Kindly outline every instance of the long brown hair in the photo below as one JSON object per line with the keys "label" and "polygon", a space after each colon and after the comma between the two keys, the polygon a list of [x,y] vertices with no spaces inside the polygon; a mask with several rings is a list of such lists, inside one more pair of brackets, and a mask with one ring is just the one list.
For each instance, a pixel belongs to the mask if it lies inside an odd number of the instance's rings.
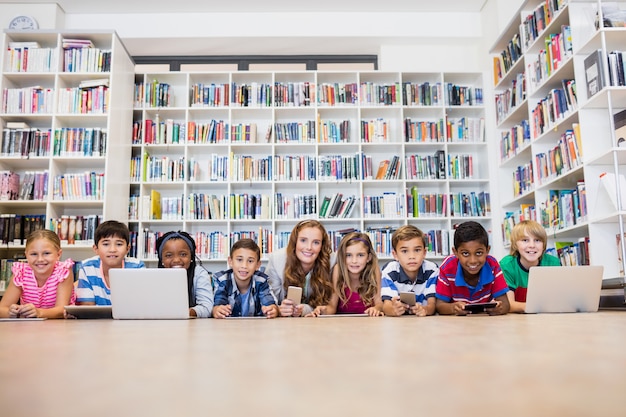
{"label": "long brown hair", "polygon": [[[339,268],[339,275],[334,290],[344,306],[348,300],[345,294],[344,287],[348,287],[351,293],[357,291],[364,305],[369,306],[374,306],[374,299],[378,292],[377,271],[379,269],[377,255],[372,246],[370,238],[366,233],[354,232],[345,236],[341,241],[337,253],[337,262],[336,267]],[[363,244],[371,258],[367,263],[359,278],[359,288],[352,288],[346,261],[346,252],[347,248],[359,243]]]}
{"label": "long brown hair", "polygon": [[284,274],[284,287],[286,291],[289,286],[293,286],[304,287],[307,275],[304,271],[300,261],[295,254],[298,238],[300,231],[306,228],[316,228],[320,230],[322,235],[322,244],[311,273],[310,280],[311,293],[309,299],[309,304],[313,307],[327,304],[330,298],[332,291],[332,287],[330,277],[330,264],[331,246],[329,237],[323,225],[318,220],[304,220],[295,225],[291,233],[286,249],[287,257]]}

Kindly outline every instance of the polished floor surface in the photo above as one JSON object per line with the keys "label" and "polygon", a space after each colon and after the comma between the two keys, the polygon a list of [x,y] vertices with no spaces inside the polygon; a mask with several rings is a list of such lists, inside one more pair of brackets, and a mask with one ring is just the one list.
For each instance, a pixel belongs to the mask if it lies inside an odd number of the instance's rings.
{"label": "polished floor surface", "polygon": [[626,416],[626,312],[601,312],[597,313],[454,317],[350,318],[249,320],[118,321],[114,320],[50,320],[38,322],[0,322],[0,416],[183,416],[427,416]]}

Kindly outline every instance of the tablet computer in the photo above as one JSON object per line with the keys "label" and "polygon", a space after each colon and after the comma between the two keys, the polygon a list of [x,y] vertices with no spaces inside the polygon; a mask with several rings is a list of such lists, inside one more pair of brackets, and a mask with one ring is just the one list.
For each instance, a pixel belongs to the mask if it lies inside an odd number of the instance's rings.
{"label": "tablet computer", "polygon": [[66,312],[71,315],[78,319],[112,319],[112,306],[108,305],[69,305],[64,307]]}
{"label": "tablet computer", "polygon": [[486,312],[486,308],[487,309],[493,308],[497,306],[497,303],[495,301],[493,302],[477,303],[465,304],[464,309],[466,311],[472,313],[481,313]]}

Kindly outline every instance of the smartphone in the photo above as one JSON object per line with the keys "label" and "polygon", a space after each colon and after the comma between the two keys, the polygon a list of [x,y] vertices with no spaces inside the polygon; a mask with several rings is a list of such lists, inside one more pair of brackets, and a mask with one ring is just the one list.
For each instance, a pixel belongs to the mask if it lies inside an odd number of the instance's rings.
{"label": "smartphone", "polygon": [[293,301],[294,305],[298,305],[301,304],[302,296],[302,289],[301,287],[293,286],[289,286],[286,298]]}
{"label": "smartphone", "polygon": [[399,293],[400,299],[400,301],[410,306],[411,307],[415,305],[416,303],[416,294],[411,292],[401,292]]}
{"label": "smartphone", "polygon": [[465,304],[464,309],[466,311],[473,313],[481,313],[486,311],[486,309],[493,308],[497,306],[497,302],[487,302],[483,303],[479,303]]}

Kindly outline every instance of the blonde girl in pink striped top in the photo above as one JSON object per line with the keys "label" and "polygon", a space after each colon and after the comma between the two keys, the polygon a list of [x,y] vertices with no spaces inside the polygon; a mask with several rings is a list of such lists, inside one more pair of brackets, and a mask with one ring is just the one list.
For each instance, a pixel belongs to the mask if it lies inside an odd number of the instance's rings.
{"label": "blonde girl in pink striped top", "polygon": [[62,251],[59,237],[53,232],[49,230],[37,230],[29,235],[26,242],[25,251],[27,262],[15,262],[12,267],[13,274],[6,291],[0,303],[0,317],[19,318],[64,318],[64,305],[73,304],[75,298],[72,267],[74,263],[71,259],[60,261]]}

